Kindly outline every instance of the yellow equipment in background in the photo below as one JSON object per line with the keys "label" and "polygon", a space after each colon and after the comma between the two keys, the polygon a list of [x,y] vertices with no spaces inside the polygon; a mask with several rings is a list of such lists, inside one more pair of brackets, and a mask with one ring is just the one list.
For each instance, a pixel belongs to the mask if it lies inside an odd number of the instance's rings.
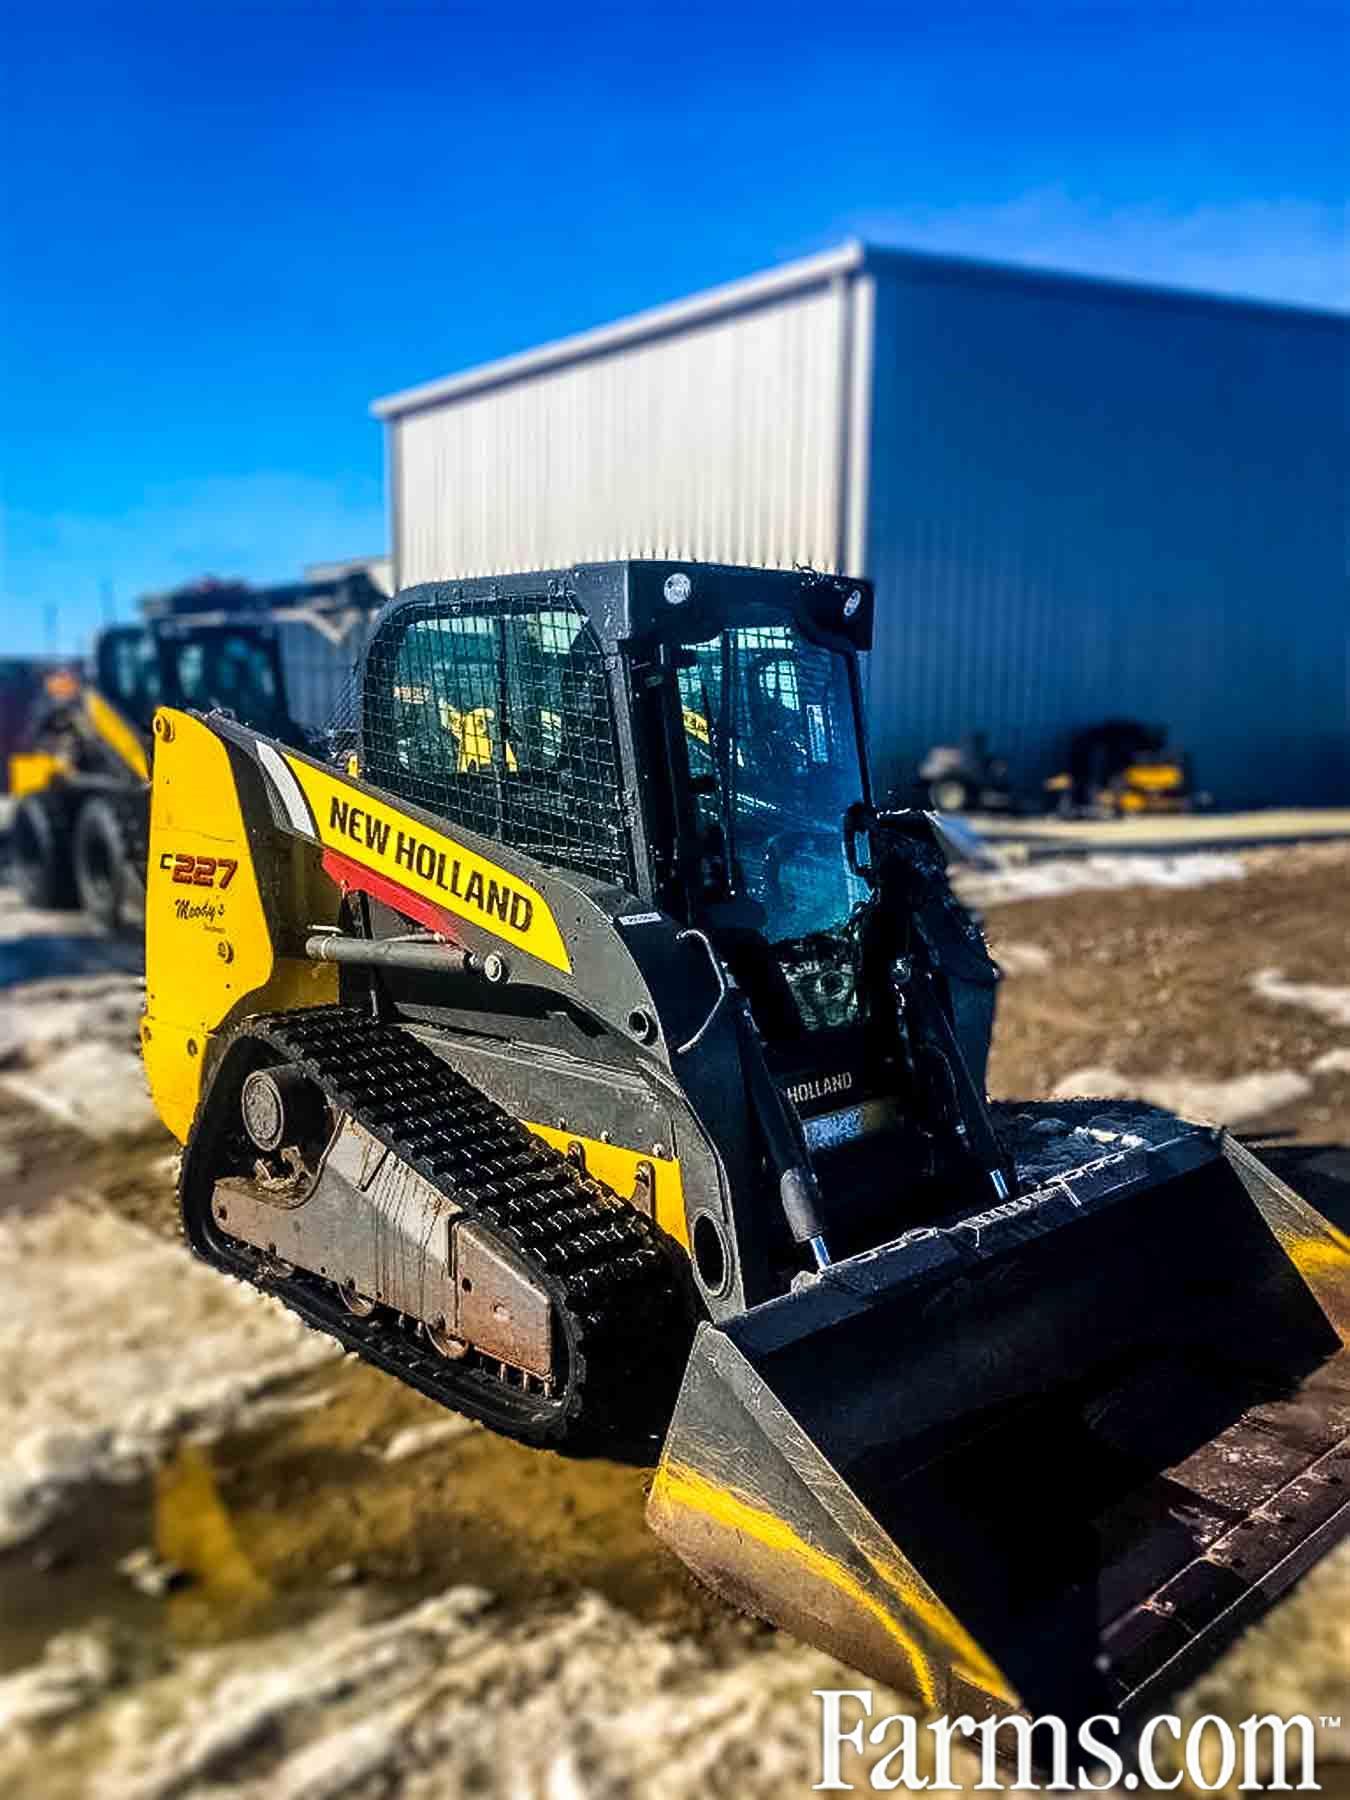
{"label": "yellow equipment in background", "polygon": [[18,801],[12,831],[11,861],[17,887],[32,906],[56,909],[78,906],[105,928],[115,928],[144,892],[153,714],[159,703],[219,705],[278,735],[294,734],[286,712],[280,660],[269,627],[256,616],[206,622],[191,615],[104,630],[96,639],[86,682],[65,670],[50,676],[18,749],[9,758],[9,789]]}
{"label": "yellow equipment in background", "polygon": [[1188,813],[1207,799],[1195,791],[1188,757],[1169,749],[1166,731],[1127,720],[1111,720],[1076,733],[1070,743],[1068,767],[1049,778],[1043,786],[1053,808],[1066,816],[1124,817],[1150,813]]}

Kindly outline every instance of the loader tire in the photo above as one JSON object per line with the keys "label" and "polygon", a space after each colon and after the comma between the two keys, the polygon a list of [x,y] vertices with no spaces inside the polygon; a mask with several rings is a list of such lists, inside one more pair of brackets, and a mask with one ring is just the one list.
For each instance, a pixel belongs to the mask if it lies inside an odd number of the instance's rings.
{"label": "loader tire", "polygon": [[74,880],[68,817],[63,805],[43,796],[31,795],[18,802],[11,830],[10,863],[13,883],[26,904],[42,910],[72,909],[79,903]]}
{"label": "loader tire", "polygon": [[126,835],[116,809],[107,799],[96,797],[87,800],[77,814],[73,838],[73,880],[81,909],[105,931],[114,932],[120,924],[124,899],[128,892],[132,872]]}

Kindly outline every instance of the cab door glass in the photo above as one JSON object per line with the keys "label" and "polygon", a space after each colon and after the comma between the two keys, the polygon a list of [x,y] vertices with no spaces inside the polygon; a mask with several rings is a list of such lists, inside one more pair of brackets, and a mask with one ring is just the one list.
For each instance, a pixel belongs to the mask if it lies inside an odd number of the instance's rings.
{"label": "cab door glass", "polygon": [[707,902],[743,897],[764,910],[763,931],[769,942],[839,927],[861,894],[842,862],[842,817],[847,806],[861,796],[861,771],[846,665],[841,657],[804,638],[791,623],[733,627],[688,646],[678,673],[679,701],[700,845],[700,879]]}
{"label": "cab door glass", "polygon": [[163,698],[159,653],[153,634],[147,630],[132,629],[110,632],[99,649],[99,687],[108,701],[134,723],[148,731],[155,710]]}
{"label": "cab door glass", "polygon": [[179,704],[197,711],[222,710],[258,730],[274,733],[284,725],[283,708],[271,644],[254,632],[213,629],[174,641],[170,651]]}

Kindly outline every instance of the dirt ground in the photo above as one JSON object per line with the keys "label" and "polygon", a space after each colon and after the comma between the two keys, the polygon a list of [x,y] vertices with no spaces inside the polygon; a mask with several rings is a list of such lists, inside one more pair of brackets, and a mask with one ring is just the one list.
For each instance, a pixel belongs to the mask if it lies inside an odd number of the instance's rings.
{"label": "dirt ground", "polygon": [[[1199,887],[1117,886],[990,906],[971,881],[972,899],[982,903],[991,947],[1007,969],[989,1078],[993,1094],[1009,1097],[1125,1092],[1238,1127],[1291,1184],[1346,1225],[1350,1186],[1350,845],[1256,851],[1212,861],[1220,877]],[[1116,881],[1128,877],[1127,859],[1109,859]]]}
{"label": "dirt ground", "polygon": [[[173,1146],[148,1113],[134,1048],[140,990],[133,948],[85,936],[69,918],[31,915],[0,891],[0,1433],[0,1793],[16,1796],[434,1796],[804,1795],[819,1777],[817,1688],[875,1685],[707,1597],[646,1530],[641,1515],[650,1469],[527,1451],[452,1417],[306,1333],[278,1307],[192,1265],[176,1235]],[[1053,879],[973,877],[967,885],[1007,971],[990,1086],[1001,1097],[1126,1093],[1233,1122],[1297,1189],[1350,1229],[1350,846],[1318,846],[1191,863],[1071,870]],[[1350,1685],[1350,1566],[1344,1545],[1186,1697],[1185,1708],[1237,1719],[1256,1711],[1340,1714]],[[1321,1738],[1323,1791],[1350,1793],[1350,1734],[1329,1730]],[[867,1761],[853,1758],[844,1773],[865,1787]],[[906,1705],[878,1688],[877,1716]]]}

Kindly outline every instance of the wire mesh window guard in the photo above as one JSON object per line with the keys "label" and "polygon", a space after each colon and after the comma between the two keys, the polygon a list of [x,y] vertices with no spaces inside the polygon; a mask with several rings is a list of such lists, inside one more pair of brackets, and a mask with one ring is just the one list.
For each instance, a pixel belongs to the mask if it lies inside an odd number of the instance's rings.
{"label": "wire mesh window guard", "polygon": [[603,654],[583,614],[557,598],[502,597],[412,604],[389,620],[371,645],[365,672],[360,762],[369,781],[448,820],[546,863],[633,888],[634,876],[619,773],[619,761]]}

